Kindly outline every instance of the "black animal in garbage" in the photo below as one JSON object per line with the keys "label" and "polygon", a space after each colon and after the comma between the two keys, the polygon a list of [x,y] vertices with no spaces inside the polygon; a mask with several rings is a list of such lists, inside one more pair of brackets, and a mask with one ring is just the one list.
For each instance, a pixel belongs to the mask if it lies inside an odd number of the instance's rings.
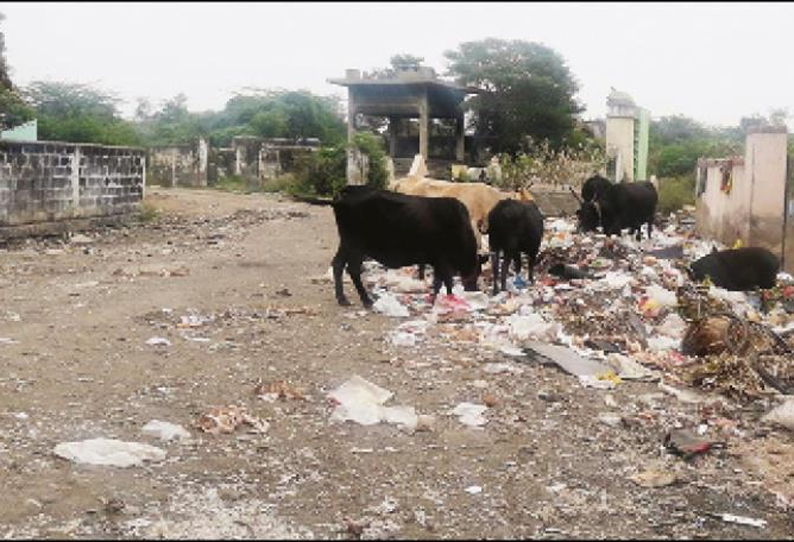
{"label": "black animal in garbage", "polygon": [[623,229],[629,228],[634,233],[637,240],[641,240],[641,225],[647,224],[648,237],[650,238],[658,199],[658,193],[652,183],[644,181],[642,182],[624,182],[610,186],[603,191],[594,202],[583,201],[580,208],[576,213],[579,220],[579,226],[582,231],[595,231],[600,225],[606,235],[619,235]]}
{"label": "black animal in garbage", "polygon": [[353,282],[363,305],[369,307],[373,304],[361,281],[361,269],[364,259],[370,257],[390,269],[419,264],[430,264],[434,270],[433,296],[437,295],[443,281],[446,286],[448,295],[452,293],[453,274],[460,274],[465,290],[476,291],[481,261],[477,252],[477,244],[468,211],[463,203],[454,198],[446,197],[436,198],[406,195],[365,186],[346,186],[332,204],[340,240],[339,248],[332,262],[336,299],[340,305],[350,305],[343,292],[342,275],[345,267]]}
{"label": "black animal in garbage", "polygon": [[770,251],[762,247],[745,247],[718,251],[714,250],[709,254],[691,263],[689,269],[690,275],[694,280],[701,281],[708,276],[715,285],[732,291],[748,291],[756,288],[765,289],[773,288],[776,283],[776,277],[780,267],[780,262],[778,257]]}
{"label": "black animal in garbage", "polygon": [[586,180],[582,185],[581,196],[581,201],[590,202],[597,200],[603,192],[613,185],[613,183],[607,179],[599,175],[594,175]]}
{"label": "black animal in garbage", "polygon": [[[516,275],[520,276],[521,266],[521,254],[525,253],[528,257],[528,278],[530,283],[534,281],[534,275],[533,271],[543,235],[544,225],[544,219],[537,205],[532,201],[523,201],[507,199],[499,202],[490,212],[488,216],[489,232],[489,244],[492,257],[493,279],[493,294],[498,293],[498,282],[501,282],[502,291],[506,289],[506,280],[510,261],[514,262]],[[503,257],[500,277],[499,258],[500,252]]]}
{"label": "black animal in garbage", "polygon": [[561,279],[566,280],[599,278],[593,274],[576,266],[571,265],[558,262],[548,268],[548,273]]}

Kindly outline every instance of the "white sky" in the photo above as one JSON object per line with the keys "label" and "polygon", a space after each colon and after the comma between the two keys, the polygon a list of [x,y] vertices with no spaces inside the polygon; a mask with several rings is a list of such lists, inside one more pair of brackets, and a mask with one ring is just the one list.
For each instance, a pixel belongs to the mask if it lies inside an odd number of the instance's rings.
{"label": "white sky", "polygon": [[610,86],[626,91],[655,117],[681,113],[709,124],[736,125],[741,117],[783,106],[794,114],[794,72],[787,63],[794,46],[794,5],[778,3],[648,3],[634,4],[612,3],[459,3],[422,4],[418,3],[107,3],[22,3],[2,2],[8,61],[14,83],[21,86],[38,79],[96,84],[129,100],[123,111],[131,115],[137,97],[149,97],[155,104],[184,91],[190,110],[220,110],[233,91],[248,87],[307,89],[316,93],[345,95],[342,88],[327,83],[326,78],[343,76],[346,68],[370,69],[387,66],[391,56],[402,52],[417,55],[443,75],[446,69],[443,51],[457,48],[458,43],[492,37],[542,42],[562,54],[581,86],[577,99],[587,107],[583,118],[604,117]]}

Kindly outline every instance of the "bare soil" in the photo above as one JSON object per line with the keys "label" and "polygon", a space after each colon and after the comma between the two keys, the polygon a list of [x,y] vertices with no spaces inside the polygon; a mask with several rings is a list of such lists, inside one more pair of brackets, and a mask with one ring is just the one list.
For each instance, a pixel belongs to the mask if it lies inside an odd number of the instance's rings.
{"label": "bare soil", "polygon": [[[0,537],[407,538],[791,538],[794,520],[769,490],[766,479],[745,461],[768,434],[757,430],[758,412],[727,413],[742,429],[743,454],[730,445],[688,461],[669,454],[661,443],[669,427],[697,425],[703,407],[684,403],[646,383],[625,383],[609,393],[618,406],[608,407],[603,390],[582,388],[574,378],[551,367],[522,362],[520,375],[484,373],[484,363],[507,361],[506,356],[479,349],[475,343],[436,337],[420,348],[395,348],[386,337],[399,321],[362,309],[350,284],[345,287],[354,307],[338,307],[326,275],[338,241],[331,208],[293,202],[276,195],[149,189],[146,201],[161,212],[154,220],[88,232],[90,243],[49,239],[12,242],[0,254]],[[388,424],[331,423],[327,393],[355,374],[395,393],[390,404],[408,405],[437,418],[433,430],[410,433]],[[52,454],[56,444],[101,436],[156,445],[167,451],[166,461],[127,468],[76,465]],[[271,425],[264,436],[241,428],[232,434],[204,434],[192,424],[211,408],[238,404]],[[192,433],[191,441],[162,443],[141,433],[141,426],[154,419],[181,424]],[[462,401],[482,402],[485,396],[491,404],[483,429],[468,428],[447,412]],[[265,383],[284,381],[304,391],[306,399],[262,400],[253,391],[260,380]],[[676,474],[676,484],[655,488],[640,487],[630,477],[655,468]],[[727,513],[767,520],[766,528],[727,523],[708,514]],[[792,435],[780,432],[775,443],[791,458]],[[624,420],[613,426],[598,419],[602,413],[614,412]],[[170,346],[146,345],[151,337],[168,338]]]}

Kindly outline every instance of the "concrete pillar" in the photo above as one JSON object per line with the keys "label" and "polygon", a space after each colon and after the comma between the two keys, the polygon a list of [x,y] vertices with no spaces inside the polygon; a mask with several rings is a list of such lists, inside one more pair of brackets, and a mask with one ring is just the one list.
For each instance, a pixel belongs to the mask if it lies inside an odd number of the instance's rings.
{"label": "concrete pillar", "polygon": [[72,159],[72,168],[70,181],[72,190],[71,199],[74,215],[78,215],[80,208],[80,199],[79,195],[80,193],[79,186],[81,154],[81,147],[76,145]]}
{"label": "concrete pillar", "polygon": [[352,90],[348,89],[348,123],[347,127],[348,139],[348,144],[353,144],[356,132],[355,124],[356,112],[356,106],[354,96]]}
{"label": "concrete pillar", "polygon": [[348,87],[348,119],[347,130],[348,136],[347,163],[346,176],[348,185],[354,185],[361,184],[360,173],[358,173],[357,160],[358,154],[352,146],[356,135],[355,121],[356,115],[356,106],[354,96],[352,90]]}
{"label": "concrete pillar", "polygon": [[389,117],[389,131],[390,145],[389,154],[392,158],[396,157],[397,148],[398,126],[399,119],[395,117]]}
{"label": "concrete pillar", "polygon": [[428,149],[429,147],[429,110],[426,92],[420,101],[419,108],[420,117],[419,120],[419,151],[426,163],[429,157]]}
{"label": "concrete pillar", "polygon": [[464,129],[464,118],[462,113],[456,117],[456,159],[458,162],[463,163],[465,159],[464,150],[464,140],[465,136]]}

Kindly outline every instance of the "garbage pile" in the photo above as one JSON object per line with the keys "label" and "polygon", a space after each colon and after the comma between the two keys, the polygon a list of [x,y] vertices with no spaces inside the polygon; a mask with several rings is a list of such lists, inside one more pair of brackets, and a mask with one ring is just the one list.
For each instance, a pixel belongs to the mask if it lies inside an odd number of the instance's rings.
{"label": "garbage pile", "polygon": [[[510,356],[550,361],[579,378],[582,385],[609,388],[631,378],[656,379],[718,392],[743,402],[771,393],[791,394],[794,389],[794,278],[780,272],[776,288],[762,292],[731,292],[707,283],[695,284],[686,273],[688,263],[710,252],[715,243],[694,237],[691,220],[669,220],[665,228],[638,242],[629,236],[609,238],[599,234],[578,234],[573,220],[562,218],[547,221],[533,286],[514,276],[507,291],[493,297],[483,292],[467,292],[457,283],[451,296],[442,296],[431,306],[428,295],[430,282],[417,281],[415,269],[387,270],[369,261],[365,278],[377,299],[373,310],[403,320],[386,338],[397,348],[414,348],[431,339],[433,327],[443,326],[445,340],[461,342]],[[484,270],[479,287],[485,291],[493,278],[489,268]],[[554,352],[538,352],[543,343],[556,345]]]}

